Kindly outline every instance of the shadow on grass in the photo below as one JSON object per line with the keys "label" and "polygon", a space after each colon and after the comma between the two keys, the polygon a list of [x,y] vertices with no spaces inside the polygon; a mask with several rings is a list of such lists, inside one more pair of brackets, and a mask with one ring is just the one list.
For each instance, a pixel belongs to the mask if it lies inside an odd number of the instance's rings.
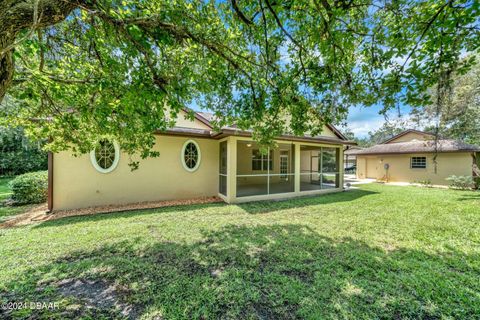
{"label": "shadow on grass", "polygon": [[458,199],[458,201],[466,201],[479,200],[480,202],[480,191],[476,190],[477,191],[473,191],[469,194],[463,194],[461,198],[460,196]]}
{"label": "shadow on grass", "polygon": [[[377,192],[357,189],[343,192],[296,198],[286,200],[266,201],[261,201],[238,204],[237,206],[251,214],[269,213],[277,211],[316,205],[336,203],[348,201],[353,201],[359,198],[370,195],[378,194]],[[212,203],[208,204],[203,204],[174,206],[155,209],[147,209],[110,213],[102,213],[91,215],[68,217],[44,222],[37,225],[33,228],[53,227],[66,225],[75,223],[93,221],[98,221],[153,214],[177,212],[176,213],[213,208],[221,208],[228,205],[224,203]]]}
{"label": "shadow on grass", "polygon": [[353,189],[343,192],[330,193],[311,196],[307,196],[285,200],[267,201],[259,201],[239,204],[237,205],[250,214],[268,213],[276,211],[304,207],[309,206],[353,201],[366,196],[378,194],[378,192],[359,189]]}
{"label": "shadow on grass", "polygon": [[115,284],[124,288],[121,302],[133,305],[139,314],[148,319],[158,316],[163,319],[258,319],[387,318],[474,318],[480,309],[479,257],[452,251],[433,256],[417,250],[394,250],[388,252],[353,239],[334,240],[320,235],[305,226],[293,224],[279,226],[229,226],[214,232],[204,232],[202,241],[191,243],[158,242],[146,244],[139,239],[100,246],[94,249],[79,251],[39,268],[33,268],[5,285],[9,293],[3,293],[3,301],[62,301],[58,310],[29,310],[25,317],[39,318],[56,316],[66,318],[108,315],[108,317],[121,317],[114,311],[89,308],[73,300],[64,301],[58,289],[58,282],[63,279],[90,279]]}

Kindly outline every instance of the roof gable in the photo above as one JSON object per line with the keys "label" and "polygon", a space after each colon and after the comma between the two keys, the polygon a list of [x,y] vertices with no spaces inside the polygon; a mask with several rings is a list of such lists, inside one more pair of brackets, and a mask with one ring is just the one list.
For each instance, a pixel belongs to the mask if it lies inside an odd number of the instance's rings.
{"label": "roof gable", "polygon": [[175,127],[189,128],[194,129],[198,129],[211,130],[212,128],[209,121],[203,117],[203,116],[196,112],[193,113],[194,117],[193,121],[192,119],[188,117],[188,113],[191,112],[187,109],[182,109],[178,114],[176,119],[175,120]]}
{"label": "roof gable", "polygon": [[435,138],[434,134],[413,129],[409,129],[402,132],[386,140],[381,144],[399,143],[413,141],[425,141],[432,140]]}

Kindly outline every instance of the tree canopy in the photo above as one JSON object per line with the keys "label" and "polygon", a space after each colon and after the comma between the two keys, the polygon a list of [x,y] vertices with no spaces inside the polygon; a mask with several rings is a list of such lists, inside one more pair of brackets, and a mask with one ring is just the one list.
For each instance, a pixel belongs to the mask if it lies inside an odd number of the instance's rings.
{"label": "tree canopy", "polygon": [[[464,141],[471,144],[480,145],[480,65],[476,64],[471,70],[464,74],[458,74],[453,77],[450,89],[452,93],[449,98],[447,103],[439,106],[435,105],[430,105],[418,106],[412,111],[413,119],[420,123],[425,122],[430,124],[429,130],[433,132],[438,131],[440,135]],[[437,93],[437,87],[431,89],[434,101]]]}
{"label": "tree canopy", "polygon": [[462,53],[478,51],[479,43],[479,1],[399,0],[374,1],[368,0],[234,0],[227,1],[175,0],[156,1],[146,0],[77,0],[65,1],[43,0],[0,0],[0,93],[3,121],[10,125],[23,125],[34,137],[51,137],[50,149],[57,150],[69,148],[78,153],[88,152],[100,136],[110,136],[117,139],[125,152],[145,157],[156,155],[150,150],[154,142],[153,131],[167,129],[179,111],[187,105],[211,110],[217,116],[216,127],[234,123],[243,129],[254,129],[254,139],[267,144],[275,136],[285,132],[318,134],[324,122],[336,123],[345,119],[349,106],[382,103],[387,110],[400,104],[425,105],[432,102],[427,89],[435,85],[446,88],[452,74],[464,72],[474,63],[474,59],[459,60]]}

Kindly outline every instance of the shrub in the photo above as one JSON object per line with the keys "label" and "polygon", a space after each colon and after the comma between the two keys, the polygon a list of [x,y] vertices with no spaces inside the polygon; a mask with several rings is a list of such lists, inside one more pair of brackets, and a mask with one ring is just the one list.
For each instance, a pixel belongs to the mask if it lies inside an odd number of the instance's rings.
{"label": "shrub", "polygon": [[458,176],[452,175],[445,179],[450,182],[450,186],[451,188],[464,190],[468,189],[472,189],[474,186],[474,181],[472,176]]}
{"label": "shrub", "polygon": [[23,204],[40,203],[46,201],[47,197],[48,180],[48,176],[47,171],[38,171],[34,172],[28,173],[18,176],[13,180],[10,183],[11,188],[13,193],[11,197],[13,201],[17,204]]}
{"label": "shrub", "polygon": [[430,179],[427,179],[423,180],[417,180],[413,182],[416,183],[424,187],[432,188],[430,187],[432,187],[432,183]]}

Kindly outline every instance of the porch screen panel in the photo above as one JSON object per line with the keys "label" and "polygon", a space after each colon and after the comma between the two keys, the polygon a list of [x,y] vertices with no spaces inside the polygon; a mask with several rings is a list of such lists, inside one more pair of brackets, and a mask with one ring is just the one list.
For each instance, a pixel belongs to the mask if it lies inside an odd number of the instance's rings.
{"label": "porch screen panel", "polygon": [[338,188],[340,179],[339,160],[340,148],[307,146],[300,146],[301,153],[300,157],[301,161],[300,191],[307,191]]}
{"label": "porch screen panel", "polygon": [[307,191],[318,190],[322,189],[321,182],[321,147],[301,146],[300,149],[300,191]]}
{"label": "porch screen panel", "polygon": [[220,143],[219,162],[219,193],[223,195],[227,196],[227,142],[225,141]]}
{"label": "porch screen panel", "polygon": [[322,148],[322,168],[321,173],[322,185],[322,189],[326,189],[337,188],[339,187],[339,148]]}
{"label": "porch screen panel", "polygon": [[260,195],[264,195],[268,194],[268,177],[270,157],[269,152],[263,153],[260,152],[260,148],[258,144],[252,141],[237,141],[237,170],[236,183],[237,189],[236,196],[239,197]]}
{"label": "porch screen panel", "polygon": [[273,169],[269,173],[269,194],[274,194],[283,193],[294,192],[294,170],[295,166],[294,161],[295,157],[294,152],[295,149],[293,144],[278,144],[278,147],[272,150],[271,154],[273,155]]}
{"label": "porch screen panel", "polygon": [[294,161],[295,157],[293,144],[279,144],[276,148],[260,151],[262,150],[258,144],[252,141],[237,141],[237,175],[236,179],[237,189],[236,197],[263,195],[283,193],[294,192],[294,170],[295,166]]}

